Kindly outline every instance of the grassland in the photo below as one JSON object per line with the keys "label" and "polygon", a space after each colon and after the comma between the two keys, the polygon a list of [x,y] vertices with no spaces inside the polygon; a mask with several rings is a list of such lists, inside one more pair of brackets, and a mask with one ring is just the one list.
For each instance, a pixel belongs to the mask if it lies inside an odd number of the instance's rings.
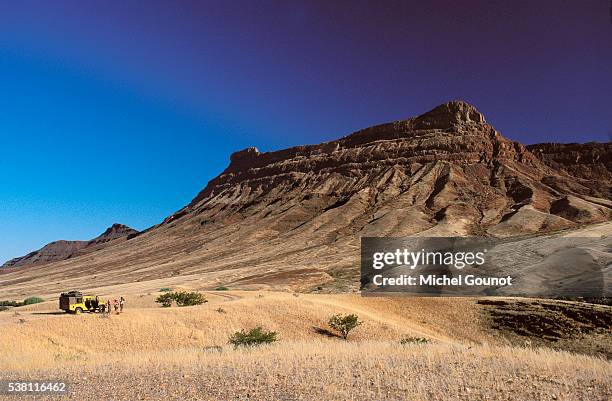
{"label": "grassland", "polygon": [[[72,315],[57,314],[55,302],[32,305],[0,313],[0,378],[21,379],[60,379],[70,381],[73,399],[339,399],[412,399],[416,400],[457,399],[528,399],[605,400],[612,394],[612,363],[605,359],[542,348],[512,346],[488,326],[487,320],[474,299],[365,298],[354,295],[311,295],[274,292],[220,291],[206,293],[210,302],[202,306],[179,308],[160,308],[153,302],[156,294],[127,294],[127,310],[123,314],[104,317],[96,314]],[[228,336],[235,331],[257,325],[279,332],[280,342],[254,349],[235,349],[227,344]],[[358,313],[364,323],[345,341],[328,331],[326,321],[333,313]],[[405,336],[426,337],[432,342],[425,345],[400,345],[399,340]]]}

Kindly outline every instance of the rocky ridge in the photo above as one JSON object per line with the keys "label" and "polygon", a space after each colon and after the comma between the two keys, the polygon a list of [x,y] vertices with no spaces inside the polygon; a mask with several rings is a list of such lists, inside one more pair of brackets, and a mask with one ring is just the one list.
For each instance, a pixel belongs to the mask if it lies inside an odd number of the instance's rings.
{"label": "rocky ridge", "polygon": [[[165,222],[187,215],[207,216],[206,221],[257,214],[268,219],[277,216],[276,232],[289,231],[306,224],[333,209],[338,212],[354,203],[362,203],[360,216],[349,223],[351,232],[370,231],[372,225],[409,219],[414,222],[401,235],[413,234],[440,225],[447,226],[446,234],[462,235],[477,234],[504,236],[574,227],[578,224],[608,221],[611,212],[608,192],[603,187],[610,184],[609,169],[588,165],[570,166],[560,171],[555,158],[537,148],[535,154],[522,144],[508,140],[495,130],[473,106],[461,101],[454,101],[442,105],[418,117],[368,128],[337,140],[317,145],[301,146],[274,152],[261,153],[254,147],[232,154],[228,168],[216,178],[185,208]],[[591,157],[580,159],[589,163],[597,158],[598,163],[609,166],[610,152],[590,150]],[[594,177],[601,177],[604,184],[594,189],[592,182]]]}
{"label": "rocky ridge", "polygon": [[19,267],[36,264],[43,264],[67,259],[93,251],[110,242],[121,238],[125,239],[130,235],[138,234],[138,231],[122,224],[114,224],[103,233],[94,239],[87,241],[75,240],[71,241],[63,240],[55,241],[48,244],[38,250],[31,252],[24,256],[12,259],[3,264],[0,268]]}

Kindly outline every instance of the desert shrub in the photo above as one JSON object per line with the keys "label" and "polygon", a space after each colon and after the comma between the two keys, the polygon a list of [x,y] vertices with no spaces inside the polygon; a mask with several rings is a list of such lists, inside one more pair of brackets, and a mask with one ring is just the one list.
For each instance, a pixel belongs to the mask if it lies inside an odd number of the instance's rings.
{"label": "desert shrub", "polygon": [[196,292],[186,292],[183,291],[179,292],[174,292],[174,299],[179,307],[184,306],[189,306],[200,305],[208,302],[203,294]]}
{"label": "desert shrub", "polygon": [[329,319],[328,323],[330,327],[340,333],[343,339],[347,339],[348,335],[351,331],[363,323],[358,320],[358,316],[354,314],[344,315],[338,314],[333,316]]}
{"label": "desert shrub", "polygon": [[164,307],[170,307],[173,301],[177,303],[175,304],[180,307],[185,306],[201,305],[202,304],[208,302],[203,294],[196,292],[191,292],[181,291],[179,292],[166,292],[157,297],[156,302],[161,304],[163,308]]}
{"label": "desert shrub", "polygon": [[159,296],[158,296],[155,302],[160,303],[162,307],[170,307],[172,303],[173,299],[174,301],[173,293],[165,293]]}
{"label": "desert shrub", "polygon": [[39,297],[33,296],[28,298],[27,298],[23,301],[23,305],[29,305],[44,302],[44,299],[43,299]]}
{"label": "desert shrub", "polygon": [[221,285],[214,289],[217,291],[225,291],[229,290],[226,286],[222,285]]}
{"label": "desert shrub", "polygon": [[166,287],[164,287],[160,289],[159,292],[171,292],[172,290],[173,289]]}
{"label": "desert shrub", "polygon": [[269,344],[277,341],[278,332],[266,331],[260,326],[258,326],[248,331],[242,330],[231,335],[228,342],[236,348],[240,346],[258,346],[264,344]]}
{"label": "desert shrub", "polygon": [[0,301],[0,306],[10,306],[14,307],[23,306],[24,304],[24,303],[16,301]]}
{"label": "desert shrub", "polygon": [[1,311],[5,311],[9,309],[11,309],[7,306],[0,306],[0,313]]}
{"label": "desert shrub", "polygon": [[220,307],[216,309],[217,312],[222,314],[227,312],[222,308]]}
{"label": "desert shrub", "polygon": [[430,343],[430,340],[426,338],[408,336],[410,337],[405,337],[400,340],[400,344],[405,345],[412,344],[416,344],[421,345]]}

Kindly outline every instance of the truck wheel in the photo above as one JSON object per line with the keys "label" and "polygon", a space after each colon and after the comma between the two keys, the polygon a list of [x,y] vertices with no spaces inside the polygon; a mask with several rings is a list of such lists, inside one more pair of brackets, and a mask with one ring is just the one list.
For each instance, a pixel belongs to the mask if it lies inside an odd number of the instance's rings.
{"label": "truck wheel", "polygon": [[83,312],[82,308],[78,307],[75,309],[75,314],[81,314]]}

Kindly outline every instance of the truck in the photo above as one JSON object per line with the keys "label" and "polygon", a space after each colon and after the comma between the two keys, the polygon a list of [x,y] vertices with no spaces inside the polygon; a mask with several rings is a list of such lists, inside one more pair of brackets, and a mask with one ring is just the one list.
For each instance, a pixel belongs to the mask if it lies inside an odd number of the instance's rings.
{"label": "truck", "polygon": [[59,302],[59,308],[68,313],[80,314],[84,312],[97,312],[104,313],[106,309],[106,301],[98,296],[92,295],[85,295],[79,291],[69,291],[60,295]]}

